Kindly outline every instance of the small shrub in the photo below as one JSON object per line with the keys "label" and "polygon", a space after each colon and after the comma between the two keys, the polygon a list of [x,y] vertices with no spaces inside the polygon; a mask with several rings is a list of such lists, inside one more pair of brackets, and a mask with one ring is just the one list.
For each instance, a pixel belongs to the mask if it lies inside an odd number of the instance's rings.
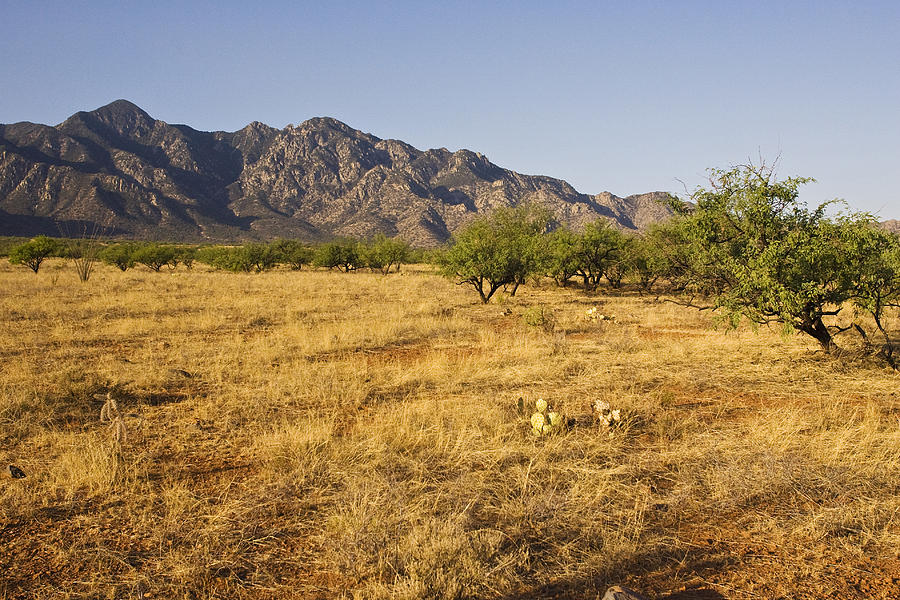
{"label": "small shrub", "polygon": [[524,323],[532,327],[540,328],[549,333],[555,329],[557,322],[556,316],[550,308],[539,306],[530,308],[523,313],[522,318]]}

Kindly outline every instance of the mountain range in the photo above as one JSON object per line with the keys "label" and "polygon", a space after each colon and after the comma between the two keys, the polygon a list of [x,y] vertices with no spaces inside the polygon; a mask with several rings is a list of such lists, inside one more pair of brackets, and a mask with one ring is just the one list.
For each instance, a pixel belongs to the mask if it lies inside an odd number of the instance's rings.
{"label": "mountain range", "polygon": [[131,102],[118,100],[96,110],[76,113],[55,127],[25,122],[0,126],[0,235],[73,235],[98,227],[113,237],[193,242],[263,240],[279,237],[318,241],[338,236],[365,238],[380,232],[400,236],[417,246],[437,246],[473,219],[496,208],[530,202],[547,207],[559,221],[576,228],[603,217],[622,229],[636,230],[670,215],[666,193],[654,192],[621,198],[607,192],[594,195],[581,194],[565,181],[544,176],[525,175],[496,166],[480,153],[464,150],[452,152],[444,148],[421,151],[402,141],[375,137],[331,118],[315,118],[280,130],[256,121],[235,132],[206,132],[157,120]]}

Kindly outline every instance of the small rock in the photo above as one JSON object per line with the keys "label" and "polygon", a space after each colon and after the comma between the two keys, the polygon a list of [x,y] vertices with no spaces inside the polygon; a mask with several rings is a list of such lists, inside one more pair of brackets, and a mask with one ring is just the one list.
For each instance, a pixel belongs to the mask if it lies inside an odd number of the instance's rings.
{"label": "small rock", "polygon": [[19,479],[27,477],[22,469],[17,466],[11,464],[7,467],[12,478]]}
{"label": "small rock", "polygon": [[613,586],[607,590],[602,600],[647,600],[645,597],[623,586]]}

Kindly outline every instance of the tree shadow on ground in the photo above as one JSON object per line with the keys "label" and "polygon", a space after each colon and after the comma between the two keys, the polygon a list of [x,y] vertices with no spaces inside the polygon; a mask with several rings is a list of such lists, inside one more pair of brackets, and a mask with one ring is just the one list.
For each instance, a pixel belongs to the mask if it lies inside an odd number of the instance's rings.
{"label": "tree shadow on ground", "polygon": [[[569,600],[592,598],[600,599],[611,586],[623,585],[642,595],[649,600],[725,600],[725,596],[705,584],[696,584],[685,587],[685,581],[696,580],[693,575],[708,581],[710,575],[726,572],[735,566],[733,558],[712,547],[697,551],[686,561],[683,554],[671,550],[662,552],[658,549],[634,556],[614,566],[602,575],[565,578],[508,594],[503,600],[529,600],[540,599]],[[680,584],[672,577],[666,577],[667,567],[678,563],[678,577]]]}

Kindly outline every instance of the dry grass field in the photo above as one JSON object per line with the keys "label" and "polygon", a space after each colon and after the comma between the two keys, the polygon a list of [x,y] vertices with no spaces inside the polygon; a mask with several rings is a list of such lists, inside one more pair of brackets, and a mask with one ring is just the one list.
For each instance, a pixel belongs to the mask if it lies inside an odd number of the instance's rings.
{"label": "dry grass field", "polygon": [[[482,306],[475,293],[414,266],[400,275],[300,271],[246,275],[205,271],[121,272],[102,265],[86,285],[78,282],[70,265],[50,260],[38,274],[0,262],[0,599],[49,598],[235,599],[598,598],[612,584],[626,584],[653,599],[900,598],[900,376],[871,361],[825,357],[813,342],[775,330],[716,330],[711,315],[627,292],[591,294],[549,285],[522,287],[516,297]],[[546,398],[568,420],[567,430],[537,439],[516,402]],[[599,399],[622,411],[624,424],[609,432],[596,421],[591,406]],[[99,415],[108,392],[116,399],[126,435],[121,441]],[[614,320],[588,321],[584,312],[593,306]],[[7,464],[21,466],[26,478],[10,478]],[[543,327],[534,316],[545,308]]]}

